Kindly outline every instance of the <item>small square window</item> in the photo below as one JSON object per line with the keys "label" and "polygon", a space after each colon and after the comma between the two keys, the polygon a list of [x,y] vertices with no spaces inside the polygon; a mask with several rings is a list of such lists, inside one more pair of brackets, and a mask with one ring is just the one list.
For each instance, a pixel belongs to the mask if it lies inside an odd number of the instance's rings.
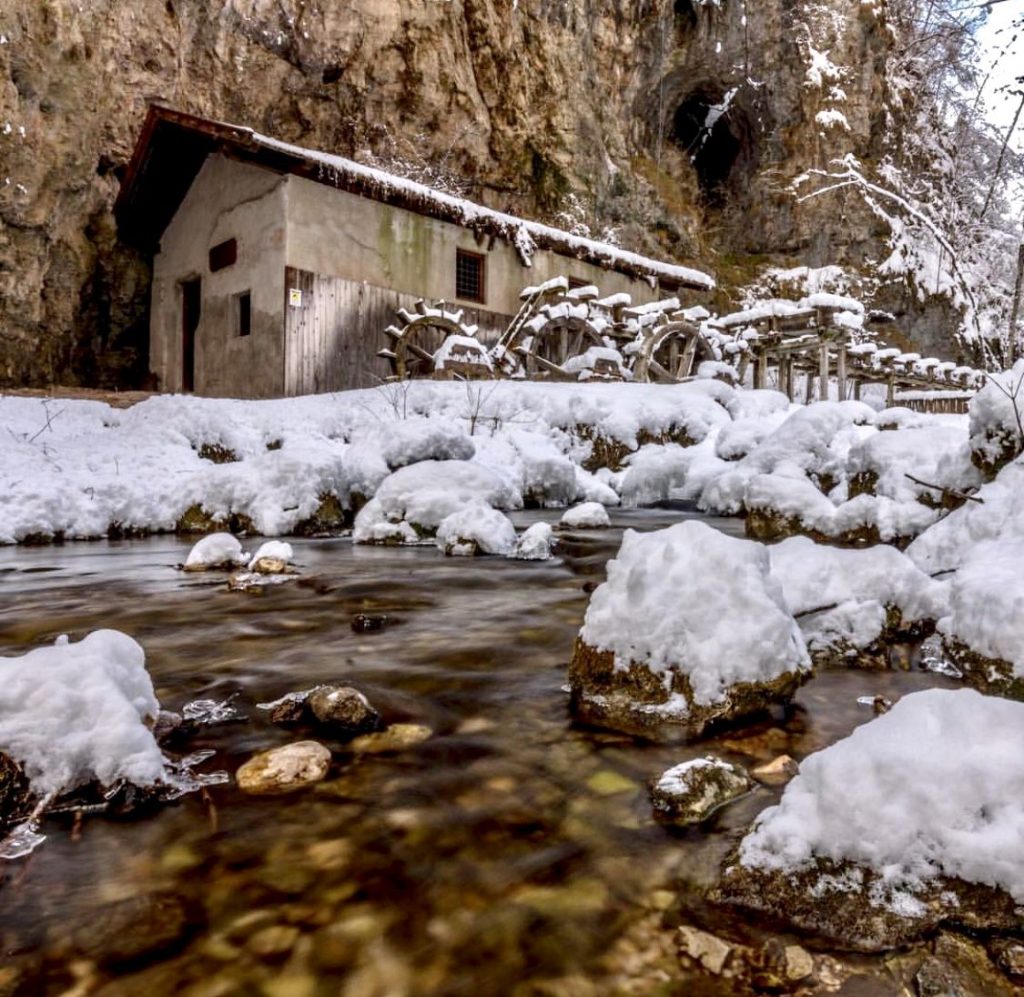
{"label": "small square window", "polygon": [[485,256],[457,249],[456,262],[456,298],[483,303],[485,299]]}
{"label": "small square window", "polygon": [[234,322],[236,335],[242,337],[251,335],[251,291],[246,291],[234,296]]}
{"label": "small square window", "polygon": [[212,247],[209,251],[209,268],[211,272],[216,272],[234,264],[237,259],[237,241],[233,238]]}
{"label": "small square window", "polygon": [[588,286],[590,282],[577,277],[568,277],[568,286],[569,290],[573,290],[582,288]]}

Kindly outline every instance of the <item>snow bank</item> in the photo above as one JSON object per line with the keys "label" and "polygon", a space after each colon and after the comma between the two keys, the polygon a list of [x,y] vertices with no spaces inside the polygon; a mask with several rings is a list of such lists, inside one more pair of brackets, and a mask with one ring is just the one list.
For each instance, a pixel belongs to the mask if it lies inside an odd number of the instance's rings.
{"label": "snow bank", "polygon": [[165,777],[165,760],[145,722],[159,711],[142,647],[128,635],[112,630],[98,630],[74,644],[61,636],[53,646],[36,649],[18,657],[0,657],[0,749],[21,763],[36,793],[41,796],[66,791],[94,780],[107,787],[122,779],[139,786],[152,785]]}
{"label": "snow bank", "polygon": [[770,576],[768,551],[759,543],[729,537],[694,519],[646,535],[626,530],[618,556],[608,563],[607,581],[593,593],[580,634],[581,641],[599,651],[612,651],[616,669],[627,669],[633,661],[670,680],[669,671],[686,676],[697,704],[710,704],[722,700],[734,684],[770,681],[785,673],[810,668],[802,635],[784,602],[781,586]]}
{"label": "snow bank", "polygon": [[975,654],[1009,663],[1013,669],[1012,679],[1024,679],[1024,539],[1002,539],[978,543],[972,547],[950,583],[949,615],[940,621],[939,630],[970,648]]}
{"label": "snow bank", "polygon": [[818,858],[853,862],[879,875],[885,888],[872,895],[872,902],[913,914],[915,907],[914,893],[938,875],[1005,888],[1018,903],[1024,903],[1024,868],[1020,861],[1020,843],[1024,836],[1024,704],[978,694],[972,690],[929,690],[905,696],[887,713],[855,730],[851,736],[805,759],[777,805],[764,811],[740,846],[740,861],[744,866],[793,873],[811,867]]}
{"label": "snow bank", "polygon": [[925,621],[934,621],[948,612],[949,586],[924,575],[908,557],[893,547],[882,545],[861,549],[845,549],[817,544],[805,537],[793,537],[769,548],[772,574],[781,583],[786,603],[794,615],[812,614],[800,624],[810,648],[866,648],[880,638],[887,625],[887,609],[896,610],[899,615],[898,626],[905,627]]}
{"label": "snow bank", "polygon": [[971,445],[979,463],[995,468],[1019,453],[1024,445],[1021,423],[1024,418],[1024,360],[1019,360],[1011,370],[988,376],[986,384],[970,402],[969,411]]}
{"label": "snow bank", "polygon": [[356,542],[377,542],[388,539],[400,539],[404,542],[435,532],[442,521],[460,511],[469,503],[504,509],[522,508],[522,496],[498,476],[481,466],[465,461],[423,461],[397,470],[381,483],[373,499],[361,509],[354,523],[353,537]]}
{"label": "snow bank", "polygon": [[981,502],[968,502],[918,536],[907,549],[907,553],[924,572],[934,574],[957,569],[969,555],[974,545],[987,540],[1024,540],[1024,461],[1017,460],[1004,467],[993,481],[981,487],[975,495]]}

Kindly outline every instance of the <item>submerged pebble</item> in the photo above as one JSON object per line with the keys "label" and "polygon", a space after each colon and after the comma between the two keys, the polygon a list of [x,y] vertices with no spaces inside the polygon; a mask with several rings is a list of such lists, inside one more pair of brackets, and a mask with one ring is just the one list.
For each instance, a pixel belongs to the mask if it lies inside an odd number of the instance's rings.
{"label": "submerged pebble", "polygon": [[265,795],[291,792],[324,779],[330,766],[331,754],[327,748],[315,741],[300,741],[258,754],[242,765],[236,773],[236,778],[239,788],[248,793],[256,795]]}

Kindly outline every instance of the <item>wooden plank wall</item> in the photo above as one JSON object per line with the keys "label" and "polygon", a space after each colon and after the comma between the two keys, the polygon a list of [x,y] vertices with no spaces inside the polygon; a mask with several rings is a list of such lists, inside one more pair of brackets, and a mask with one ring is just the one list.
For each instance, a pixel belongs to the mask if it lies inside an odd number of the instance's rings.
{"label": "wooden plank wall", "polygon": [[[328,277],[289,267],[285,273],[285,394],[290,396],[375,386],[392,372],[388,362],[377,357],[377,351],[389,344],[383,330],[390,324],[400,324],[395,311],[401,307],[412,310],[417,298],[372,285],[340,278]],[[511,318],[477,309],[464,309],[464,323],[480,325],[478,336],[485,342],[495,341]],[[302,291],[302,305],[296,308],[289,303],[290,288]]]}

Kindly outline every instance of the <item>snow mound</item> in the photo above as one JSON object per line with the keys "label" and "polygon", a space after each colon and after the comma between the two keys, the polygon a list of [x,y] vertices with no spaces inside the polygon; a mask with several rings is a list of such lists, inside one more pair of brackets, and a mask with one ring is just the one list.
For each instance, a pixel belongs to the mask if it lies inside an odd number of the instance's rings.
{"label": "snow mound", "polygon": [[436,543],[447,555],[469,556],[479,553],[511,556],[516,547],[516,530],[507,516],[478,499],[473,499],[456,511],[446,516],[438,525],[436,533]]}
{"label": "snow mound", "polygon": [[866,648],[881,637],[887,625],[887,610],[896,610],[900,616],[896,624],[900,629],[922,621],[935,621],[946,613],[948,608],[949,586],[926,575],[905,555],[893,547],[882,545],[860,549],[846,549],[817,544],[805,537],[793,537],[769,548],[772,573],[781,583],[787,605],[796,616],[811,614],[800,624],[811,649],[833,647]]}
{"label": "snow mound", "polygon": [[788,672],[809,670],[810,665],[802,635],[784,601],[781,585],[770,576],[768,550],[760,543],[729,537],[698,521],[692,519],[646,535],[627,529],[618,554],[607,566],[607,580],[592,595],[579,638],[595,650],[613,652],[615,668],[626,670],[635,661],[670,683],[670,671],[686,677],[696,704],[712,704],[725,699],[732,685],[770,681]]}
{"label": "snow mound", "polygon": [[541,522],[531,525],[519,538],[512,557],[523,560],[548,560],[551,556],[551,552],[555,542],[551,526],[546,523]]}
{"label": "snow mound", "polygon": [[357,543],[376,542],[394,537],[410,543],[422,536],[435,533],[442,520],[458,512],[468,503],[476,501],[493,508],[512,509],[522,507],[522,497],[511,485],[480,465],[464,461],[437,461],[429,460],[410,465],[396,471],[382,482],[375,496],[360,511],[355,520],[353,538]]}
{"label": "snow mound", "polygon": [[290,565],[294,557],[293,547],[289,543],[276,540],[264,542],[253,555],[248,564],[249,570],[254,571],[272,569],[277,569]]}
{"label": "snow mound", "polygon": [[97,630],[75,644],[61,636],[53,646],[40,648],[18,657],[0,657],[0,749],[22,764],[35,792],[41,796],[67,791],[94,780],[106,787],[122,779],[139,786],[149,786],[165,778],[165,760],[145,720],[155,717],[159,709],[141,646],[133,638],[114,630]]}
{"label": "snow mound", "polygon": [[471,460],[475,453],[475,446],[471,438],[459,428],[429,420],[417,420],[397,421],[388,426],[383,452],[383,456],[389,468],[393,470],[425,460]]}
{"label": "snow mound", "polygon": [[972,398],[969,407],[969,419],[971,447],[979,464],[994,469],[1016,456],[1024,446],[1024,432],[1021,427],[1021,421],[1024,417],[1024,360],[1019,360],[1010,371],[988,376],[986,385]]}
{"label": "snow mound", "polygon": [[872,899],[879,905],[894,905],[904,913],[915,911],[913,894],[935,877],[942,876],[1004,888],[1019,903],[1024,903],[1024,867],[1019,860],[1024,831],[1024,704],[982,695],[972,690],[929,690],[905,696],[889,712],[858,728],[849,737],[805,759],[777,805],[764,810],[740,846],[740,862],[745,866],[792,874],[813,866],[817,858],[853,862],[876,873],[887,887]]}
{"label": "snow mound", "polygon": [[975,654],[1009,663],[1013,669],[1012,679],[1024,679],[1024,575],[1021,568],[1024,563],[1024,539],[983,541],[973,547],[951,581],[950,614],[940,621],[939,628],[944,634],[967,646]]}
{"label": "snow mound", "polygon": [[203,570],[220,567],[231,568],[245,564],[247,559],[237,538],[230,533],[213,533],[202,538],[193,546],[184,564],[185,570]]}
{"label": "snow mound", "polygon": [[585,529],[606,528],[610,526],[610,519],[607,511],[603,505],[597,502],[586,502],[567,510],[561,517],[560,525],[567,528]]}

